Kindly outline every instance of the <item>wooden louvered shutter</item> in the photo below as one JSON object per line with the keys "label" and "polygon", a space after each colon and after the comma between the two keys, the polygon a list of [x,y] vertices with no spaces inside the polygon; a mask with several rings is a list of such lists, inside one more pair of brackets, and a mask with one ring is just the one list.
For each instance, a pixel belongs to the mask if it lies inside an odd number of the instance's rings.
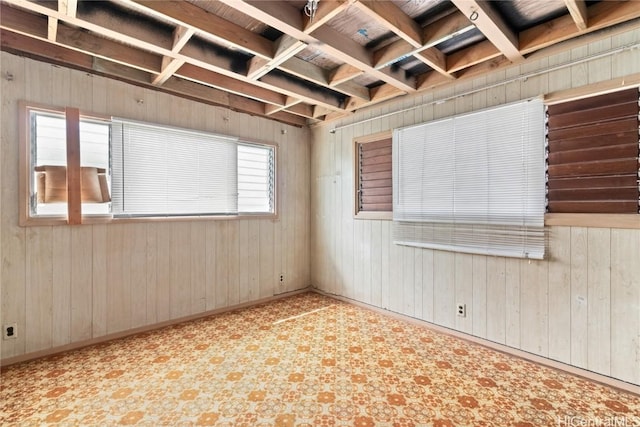
{"label": "wooden louvered shutter", "polygon": [[638,180],[639,166],[639,94],[637,88],[549,106],[548,111],[548,212],[553,213],[638,213],[640,196]]}
{"label": "wooden louvered shutter", "polygon": [[382,138],[364,142],[357,142],[357,210],[359,212],[392,212],[392,141],[391,134],[387,133]]}

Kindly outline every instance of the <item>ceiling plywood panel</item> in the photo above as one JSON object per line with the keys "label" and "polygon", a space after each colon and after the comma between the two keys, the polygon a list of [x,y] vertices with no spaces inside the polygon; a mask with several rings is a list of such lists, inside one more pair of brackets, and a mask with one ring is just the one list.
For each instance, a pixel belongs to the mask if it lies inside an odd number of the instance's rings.
{"label": "ceiling plywood panel", "polygon": [[545,22],[567,13],[567,9],[564,0],[512,0],[508,1],[492,1],[491,5],[501,16],[513,31],[519,32],[532,27],[540,23]]}

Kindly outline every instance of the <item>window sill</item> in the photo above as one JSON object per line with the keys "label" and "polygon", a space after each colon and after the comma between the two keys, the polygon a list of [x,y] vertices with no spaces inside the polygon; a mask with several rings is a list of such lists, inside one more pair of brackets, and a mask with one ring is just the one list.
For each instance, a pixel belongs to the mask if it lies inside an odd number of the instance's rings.
{"label": "window sill", "polygon": [[362,211],[364,212],[359,212],[354,215],[354,219],[373,220],[393,220],[393,212],[384,212],[366,211]]}
{"label": "window sill", "polygon": [[[263,220],[279,220],[278,214],[256,214],[254,215],[204,216],[147,217],[125,218],[114,218],[110,216],[97,216],[83,217],[81,225],[108,224],[112,224],[162,222],[208,221],[227,220],[244,220],[248,219]],[[55,217],[50,217],[30,218],[20,221],[19,225],[24,227],[35,226],[60,226],[69,225],[66,217]]]}
{"label": "window sill", "polygon": [[586,227],[607,228],[640,229],[640,215],[636,214],[598,214],[550,213],[545,215],[545,226],[563,226]]}

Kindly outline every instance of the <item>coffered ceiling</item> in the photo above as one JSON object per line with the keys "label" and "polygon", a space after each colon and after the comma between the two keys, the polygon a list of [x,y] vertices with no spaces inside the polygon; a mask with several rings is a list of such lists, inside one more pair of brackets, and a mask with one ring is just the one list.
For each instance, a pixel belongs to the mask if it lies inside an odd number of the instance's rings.
{"label": "coffered ceiling", "polygon": [[306,0],[244,0],[134,1],[130,0],[90,1],[67,0],[47,1],[3,0],[0,6],[1,45],[4,50],[100,74],[194,99],[300,126],[335,119],[389,99],[434,88],[456,80],[476,76],[525,59],[534,52],[555,44],[628,21],[640,19],[640,3],[636,1],[536,0],[491,1],[483,0],[320,0],[312,20],[305,12]]}

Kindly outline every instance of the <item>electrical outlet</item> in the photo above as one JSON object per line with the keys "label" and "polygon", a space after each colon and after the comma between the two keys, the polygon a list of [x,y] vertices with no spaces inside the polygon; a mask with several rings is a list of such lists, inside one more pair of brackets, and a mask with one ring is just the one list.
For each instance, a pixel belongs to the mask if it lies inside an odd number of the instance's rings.
{"label": "electrical outlet", "polygon": [[17,323],[11,323],[3,326],[3,339],[7,340],[10,339],[16,339],[17,337]]}
{"label": "electrical outlet", "polygon": [[284,284],[284,275],[282,272],[279,277],[279,282],[282,287]]}
{"label": "electrical outlet", "polygon": [[462,317],[466,317],[466,304],[457,304],[456,307],[456,312],[457,316]]}

